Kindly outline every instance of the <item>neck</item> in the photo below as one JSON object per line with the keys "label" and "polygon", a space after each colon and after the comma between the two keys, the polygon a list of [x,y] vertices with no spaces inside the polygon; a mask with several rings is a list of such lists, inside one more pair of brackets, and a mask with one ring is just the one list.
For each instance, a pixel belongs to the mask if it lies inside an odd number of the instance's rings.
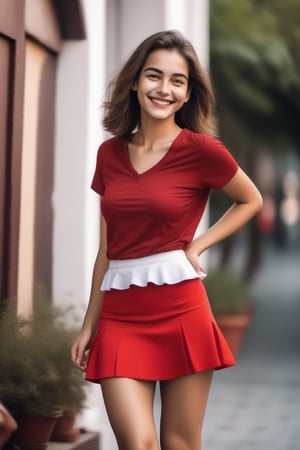
{"label": "neck", "polygon": [[172,140],[178,135],[181,130],[179,126],[175,122],[173,118],[169,121],[165,120],[152,120],[151,118],[148,120],[142,120],[141,125],[137,132],[135,136],[135,141],[138,141],[139,144],[146,144],[150,146],[158,142],[168,140]]}

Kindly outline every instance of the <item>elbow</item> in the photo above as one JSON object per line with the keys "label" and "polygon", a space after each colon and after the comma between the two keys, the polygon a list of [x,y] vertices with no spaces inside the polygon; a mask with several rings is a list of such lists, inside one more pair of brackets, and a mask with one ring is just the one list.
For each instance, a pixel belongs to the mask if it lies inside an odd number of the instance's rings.
{"label": "elbow", "polygon": [[254,214],[256,214],[262,209],[263,205],[263,198],[262,196],[258,191],[257,194],[256,198],[253,203]]}

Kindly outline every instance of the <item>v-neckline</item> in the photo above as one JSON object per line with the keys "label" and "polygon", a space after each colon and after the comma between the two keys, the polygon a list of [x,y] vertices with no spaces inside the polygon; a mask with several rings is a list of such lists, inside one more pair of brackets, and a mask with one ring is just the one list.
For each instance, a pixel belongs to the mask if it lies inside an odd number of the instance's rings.
{"label": "v-neckline", "polygon": [[165,160],[169,157],[169,156],[178,140],[182,135],[185,129],[183,128],[173,140],[165,154],[153,165],[147,169],[142,172],[138,172],[134,166],[131,160],[129,152],[129,141],[127,140],[124,141],[124,147],[122,153],[124,154],[126,162],[129,168],[137,177],[141,177],[148,174],[148,173],[153,171],[166,161]]}

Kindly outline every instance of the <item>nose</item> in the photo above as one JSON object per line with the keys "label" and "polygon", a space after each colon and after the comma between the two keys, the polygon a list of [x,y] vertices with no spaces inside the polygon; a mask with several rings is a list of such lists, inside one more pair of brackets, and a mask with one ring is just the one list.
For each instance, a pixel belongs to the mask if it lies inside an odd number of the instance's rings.
{"label": "nose", "polygon": [[158,90],[159,94],[165,96],[169,94],[170,93],[170,89],[169,80],[166,78],[161,78],[158,88]]}

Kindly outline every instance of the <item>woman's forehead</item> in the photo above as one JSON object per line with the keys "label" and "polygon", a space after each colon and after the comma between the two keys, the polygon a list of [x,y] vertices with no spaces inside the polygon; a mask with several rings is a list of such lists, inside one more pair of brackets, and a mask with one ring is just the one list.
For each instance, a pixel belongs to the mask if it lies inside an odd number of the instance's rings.
{"label": "woman's forehead", "polygon": [[143,66],[143,70],[148,69],[146,68],[152,67],[160,69],[164,72],[183,73],[188,75],[189,69],[187,61],[185,57],[176,49],[156,49],[151,52],[148,56]]}

